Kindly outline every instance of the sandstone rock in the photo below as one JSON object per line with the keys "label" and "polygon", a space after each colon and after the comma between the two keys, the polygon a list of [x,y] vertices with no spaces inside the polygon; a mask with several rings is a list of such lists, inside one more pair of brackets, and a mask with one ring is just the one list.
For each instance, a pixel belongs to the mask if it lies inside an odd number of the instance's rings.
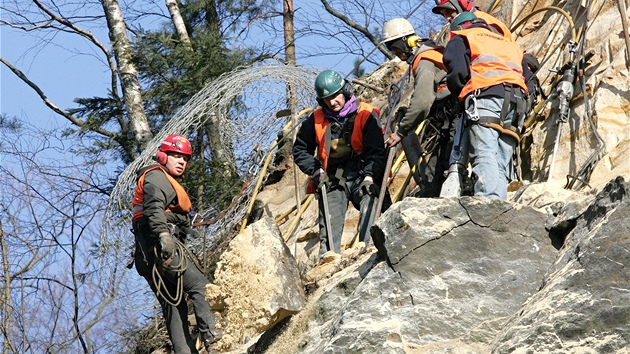
{"label": "sandstone rock", "polygon": [[215,283],[220,289],[220,296],[212,295],[214,302],[224,304],[223,312],[224,336],[218,346],[224,350],[239,342],[245,342],[265,331],[284,318],[301,310],[305,303],[305,296],[296,263],[289,250],[280,236],[273,219],[265,218],[249,226],[240,234],[232,240],[227,251],[222,255],[215,274]]}

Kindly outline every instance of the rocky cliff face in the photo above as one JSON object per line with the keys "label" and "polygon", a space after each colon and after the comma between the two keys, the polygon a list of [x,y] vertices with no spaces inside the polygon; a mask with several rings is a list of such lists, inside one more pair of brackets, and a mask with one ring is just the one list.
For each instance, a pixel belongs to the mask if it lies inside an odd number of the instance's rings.
{"label": "rocky cliff face", "polygon": [[[511,193],[509,202],[470,197],[455,199],[421,199],[409,197],[394,205],[378,219],[373,230],[375,248],[354,243],[358,212],[349,210],[344,234],[342,255],[316,266],[317,244],[316,200],[295,220],[295,212],[273,222],[293,205],[295,185],[290,169],[276,185],[267,186],[258,198],[265,206],[270,217],[249,226],[244,236],[239,236],[223,256],[208,298],[222,316],[221,323],[228,337],[216,349],[234,353],[624,353],[630,345],[630,273],[625,268],[630,258],[630,184],[623,179],[630,177],[630,68],[618,4],[610,1],[528,1],[501,2],[495,13],[507,23],[515,23],[532,14],[516,28],[517,43],[544,63],[539,76],[546,91],[553,94],[557,75],[550,71],[567,63],[570,38],[582,43],[576,59],[580,64],[580,78],[575,83],[569,120],[561,126],[554,176],[548,177],[557,130],[558,100],[552,96],[529,123],[521,151],[523,187]],[[404,65],[392,60],[371,74],[371,83],[386,87],[404,72]],[[377,105],[385,105],[385,99],[359,87],[357,92]],[[485,9],[492,1],[477,1]]]}
{"label": "rocky cliff face", "polygon": [[630,344],[630,274],[625,268],[630,260],[630,226],[630,185],[620,177],[606,185],[600,193],[566,203],[555,204],[556,213],[514,202],[505,202],[473,197],[435,200],[408,198],[389,209],[376,223],[373,233],[377,251],[364,253],[337,272],[322,272],[309,287],[308,303],[304,308],[263,335],[234,352],[286,353],[622,353]]}

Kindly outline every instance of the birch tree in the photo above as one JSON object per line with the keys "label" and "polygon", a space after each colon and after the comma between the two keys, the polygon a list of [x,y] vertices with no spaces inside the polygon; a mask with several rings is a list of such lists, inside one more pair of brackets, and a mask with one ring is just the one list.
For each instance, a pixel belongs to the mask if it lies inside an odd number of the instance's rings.
{"label": "birch tree", "polygon": [[[54,37],[56,33],[66,33],[79,38],[92,46],[106,65],[110,77],[108,97],[85,99],[77,98],[77,103],[85,105],[80,108],[69,108],[59,107],[40,86],[36,81],[32,79],[22,70],[1,55],[0,61],[21,80],[33,90],[51,110],[64,118],[71,123],[75,134],[80,135],[89,134],[104,146],[111,146],[113,141],[115,147],[121,151],[122,161],[132,161],[152,135],[142,103],[142,94],[132,56],[132,52],[124,20],[119,6],[116,0],[102,0],[100,18],[96,8],[86,5],[82,8],[77,8],[75,4],[56,4],[52,2],[47,4],[42,0],[32,0],[27,3],[19,1],[4,1],[0,7],[3,15],[1,24],[26,33],[31,33],[42,38]],[[98,27],[98,20],[106,17],[109,37],[112,45],[112,50],[92,32],[79,26],[80,23]],[[109,106],[106,113],[98,115],[90,106]]]}

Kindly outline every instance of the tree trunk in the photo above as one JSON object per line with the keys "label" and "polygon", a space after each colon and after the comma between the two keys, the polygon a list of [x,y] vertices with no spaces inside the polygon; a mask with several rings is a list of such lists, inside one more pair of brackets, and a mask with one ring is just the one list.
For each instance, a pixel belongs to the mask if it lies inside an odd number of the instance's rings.
{"label": "tree trunk", "polygon": [[206,1],[206,25],[210,32],[216,36],[218,39],[220,36],[219,17],[216,8],[216,1],[212,0]]}
{"label": "tree trunk", "polygon": [[132,49],[128,40],[126,27],[120,6],[117,0],[101,0],[107,20],[109,32],[109,36],[112,43],[114,55],[118,64],[119,75],[128,117],[130,122],[130,126],[135,137],[135,140],[140,149],[144,148],[146,144],[153,136],[150,130],[147,117],[144,111],[142,100],[141,90],[135,66],[132,61]]}
{"label": "tree trunk", "polygon": [[192,49],[191,41],[186,28],[185,23],[182,17],[177,0],[166,0],[166,5],[169,11],[175,29],[183,45],[191,49]]}
{"label": "tree trunk", "polygon": [[8,256],[7,244],[3,232],[1,219],[0,222],[0,250],[2,257],[2,267],[4,275],[4,285],[2,296],[0,303],[2,304],[2,311],[4,315],[2,326],[4,334],[3,348],[2,353],[4,354],[8,354],[10,350],[15,350],[11,342],[10,330],[11,326],[11,277]]}
{"label": "tree trunk", "polygon": [[[294,27],[294,11],[293,0],[283,0],[283,14],[284,34],[285,58],[287,66],[296,66]],[[293,82],[287,82],[286,86],[287,88],[287,105],[291,112],[291,117],[293,132],[291,139],[291,144],[285,143],[282,148],[279,148],[279,155],[288,160],[291,153],[291,146],[297,135],[297,129],[294,128],[297,126],[297,109],[298,103],[296,91]],[[299,186],[299,176],[297,166],[293,163],[294,181],[295,185]],[[300,188],[295,188],[296,206],[301,204]]]}

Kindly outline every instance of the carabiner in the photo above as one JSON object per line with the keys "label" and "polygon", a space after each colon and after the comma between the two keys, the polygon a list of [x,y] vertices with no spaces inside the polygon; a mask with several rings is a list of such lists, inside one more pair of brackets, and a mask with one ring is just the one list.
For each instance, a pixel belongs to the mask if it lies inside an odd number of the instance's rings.
{"label": "carabiner", "polygon": [[480,117],[478,112],[477,107],[476,95],[474,93],[472,94],[467,96],[464,101],[465,111],[469,120],[473,122],[477,122],[478,121]]}

